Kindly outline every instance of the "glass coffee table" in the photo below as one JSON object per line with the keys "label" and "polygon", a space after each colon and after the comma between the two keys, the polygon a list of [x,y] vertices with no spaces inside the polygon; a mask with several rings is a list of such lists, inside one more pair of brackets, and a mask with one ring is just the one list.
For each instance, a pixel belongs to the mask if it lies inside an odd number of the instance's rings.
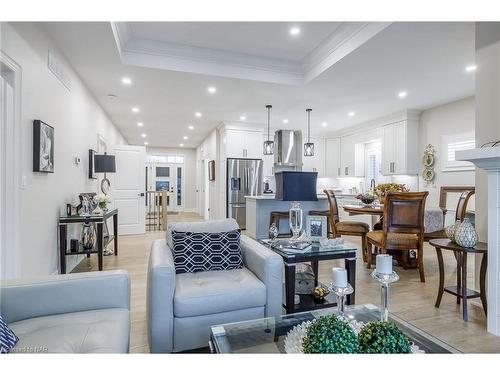
{"label": "glass coffee table", "polygon": [[[294,326],[321,316],[338,313],[336,307],[324,309],[248,321],[212,326],[210,330],[210,340],[209,344],[211,353],[265,353],[276,354],[285,353],[284,340],[287,334]],[[394,322],[419,348],[427,353],[460,353],[459,351],[429,334],[390,313],[389,320]],[[370,304],[363,305],[346,306],[346,312],[349,317],[358,321],[366,322],[379,320],[380,314],[377,306]]]}

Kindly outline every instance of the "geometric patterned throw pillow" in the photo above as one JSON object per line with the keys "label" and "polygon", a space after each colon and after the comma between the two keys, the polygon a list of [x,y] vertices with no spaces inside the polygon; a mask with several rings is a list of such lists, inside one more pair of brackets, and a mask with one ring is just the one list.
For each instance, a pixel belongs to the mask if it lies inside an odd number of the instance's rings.
{"label": "geometric patterned throw pillow", "polygon": [[0,353],[4,354],[10,352],[15,346],[19,340],[19,339],[7,325],[4,321],[2,316],[0,314]]}
{"label": "geometric patterned throw pillow", "polygon": [[176,274],[216,270],[226,270],[243,268],[243,262],[240,245],[240,229],[231,231],[218,233],[204,233],[182,232],[172,231],[173,253]]}

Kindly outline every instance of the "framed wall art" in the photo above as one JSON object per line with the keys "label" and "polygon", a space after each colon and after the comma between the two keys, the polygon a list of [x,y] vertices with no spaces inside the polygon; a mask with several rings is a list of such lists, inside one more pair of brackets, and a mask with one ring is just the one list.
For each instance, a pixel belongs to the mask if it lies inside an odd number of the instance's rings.
{"label": "framed wall art", "polygon": [[33,120],[33,171],[35,172],[54,173],[54,128],[40,120]]}

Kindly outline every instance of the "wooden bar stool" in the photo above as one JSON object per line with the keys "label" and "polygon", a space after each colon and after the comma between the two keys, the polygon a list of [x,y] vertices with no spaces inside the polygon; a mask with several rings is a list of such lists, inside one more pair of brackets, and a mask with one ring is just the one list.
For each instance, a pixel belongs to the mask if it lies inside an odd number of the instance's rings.
{"label": "wooden bar stool", "polygon": [[292,235],[291,231],[288,233],[279,233],[279,228],[281,219],[282,220],[288,220],[289,218],[289,212],[287,211],[272,211],[270,214],[270,221],[269,226],[270,226],[274,223],[276,226],[278,230],[278,237],[280,238],[287,237],[291,237]]}

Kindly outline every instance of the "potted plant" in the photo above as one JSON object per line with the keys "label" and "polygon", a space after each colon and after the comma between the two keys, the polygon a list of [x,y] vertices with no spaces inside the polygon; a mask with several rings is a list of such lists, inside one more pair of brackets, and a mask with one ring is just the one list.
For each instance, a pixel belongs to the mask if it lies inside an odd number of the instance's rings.
{"label": "potted plant", "polygon": [[101,208],[105,213],[108,209],[108,204],[112,203],[111,202],[111,198],[109,196],[102,194],[97,194],[94,198],[95,200],[98,204],[99,208]]}

